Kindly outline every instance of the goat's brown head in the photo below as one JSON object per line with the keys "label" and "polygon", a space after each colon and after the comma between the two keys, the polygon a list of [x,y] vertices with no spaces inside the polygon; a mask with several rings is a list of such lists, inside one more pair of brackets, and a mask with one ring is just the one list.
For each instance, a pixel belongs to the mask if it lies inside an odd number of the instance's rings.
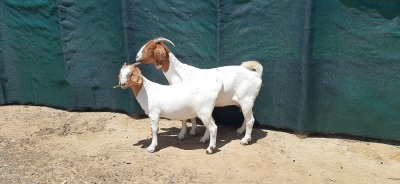
{"label": "goat's brown head", "polygon": [[131,65],[127,65],[126,63],[121,67],[119,75],[119,82],[118,86],[116,86],[113,88],[120,87],[126,89],[130,87],[131,87],[133,91],[136,97],[141,88],[143,84],[143,77],[141,73],[141,70],[136,66],[140,64],[141,63],[136,63]]}
{"label": "goat's brown head", "polygon": [[173,42],[165,38],[160,37],[153,40],[148,41],[139,51],[137,54],[136,58],[136,62],[144,63],[145,64],[149,64],[154,63],[157,70],[162,69],[162,71],[167,72],[169,68],[170,63],[169,58],[169,54],[170,50],[169,49],[163,42],[167,42],[173,45],[174,46]]}

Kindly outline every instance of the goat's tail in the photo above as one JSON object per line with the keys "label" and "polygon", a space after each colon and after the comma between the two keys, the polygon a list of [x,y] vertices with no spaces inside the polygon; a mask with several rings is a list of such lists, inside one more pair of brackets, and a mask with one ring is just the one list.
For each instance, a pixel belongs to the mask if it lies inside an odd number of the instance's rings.
{"label": "goat's tail", "polygon": [[251,71],[253,71],[257,73],[261,78],[263,69],[262,65],[257,61],[254,60],[250,61],[242,62],[241,66]]}

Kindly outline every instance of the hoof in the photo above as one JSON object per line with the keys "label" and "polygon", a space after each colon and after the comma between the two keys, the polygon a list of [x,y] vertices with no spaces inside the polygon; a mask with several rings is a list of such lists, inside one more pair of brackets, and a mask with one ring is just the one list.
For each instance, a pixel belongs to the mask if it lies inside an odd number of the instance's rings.
{"label": "hoof", "polygon": [[206,153],[207,154],[212,154],[213,152],[213,150],[209,148],[207,148]]}
{"label": "hoof", "polygon": [[196,135],[196,131],[194,130],[195,131],[191,131],[190,130],[189,135],[194,136]]}
{"label": "hoof", "polygon": [[153,153],[155,150],[155,148],[150,147],[146,150],[150,153]]}
{"label": "hoof", "polygon": [[178,140],[182,140],[186,137],[185,136],[184,134],[178,134],[177,138],[178,136]]}
{"label": "hoof", "polygon": [[244,145],[248,145],[251,140],[251,138],[245,139],[247,138],[243,138],[240,142],[240,144]]}

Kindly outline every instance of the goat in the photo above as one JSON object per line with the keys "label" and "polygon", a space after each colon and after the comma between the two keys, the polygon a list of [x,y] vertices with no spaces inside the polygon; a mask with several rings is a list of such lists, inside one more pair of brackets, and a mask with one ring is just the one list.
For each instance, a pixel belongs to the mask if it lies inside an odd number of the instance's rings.
{"label": "goat", "polygon": [[[160,68],[170,84],[176,84],[185,81],[200,80],[206,78],[213,78],[207,73],[214,72],[218,72],[223,84],[216,103],[216,107],[221,107],[231,105],[235,105],[240,107],[244,117],[244,121],[241,127],[236,132],[241,135],[245,131],[245,135],[240,141],[242,145],[248,144],[251,139],[251,135],[254,122],[253,112],[252,110],[255,100],[258,95],[262,82],[262,75],[263,67],[258,61],[250,61],[244,62],[239,66],[226,66],[209,69],[200,69],[180,62],[163,42],[168,42],[174,46],[173,42],[165,38],[160,37],[149,41],[138,51],[136,58],[136,62],[147,64],[153,63],[158,71]],[[183,129],[186,129],[186,124],[182,123]],[[207,137],[207,129],[203,137]]]}
{"label": "goat", "polygon": [[159,127],[159,118],[163,117],[164,118],[183,121],[191,118],[198,117],[202,120],[210,135],[202,138],[201,142],[205,143],[210,136],[210,143],[205,153],[211,154],[216,146],[217,126],[211,115],[217,99],[218,94],[222,86],[222,83],[219,79],[217,71],[209,74],[214,76],[212,82],[211,80],[203,81],[185,82],[175,85],[163,85],[150,81],[141,74],[141,70],[136,66],[140,63],[134,63],[136,64],[128,65],[124,64],[120,70],[119,79],[119,85],[114,87],[120,87],[124,89],[131,88],[134,95],[142,108],[149,117],[151,121],[152,135],[152,140],[151,145],[147,148],[148,152],[154,152],[158,143],[157,139],[157,135]]}

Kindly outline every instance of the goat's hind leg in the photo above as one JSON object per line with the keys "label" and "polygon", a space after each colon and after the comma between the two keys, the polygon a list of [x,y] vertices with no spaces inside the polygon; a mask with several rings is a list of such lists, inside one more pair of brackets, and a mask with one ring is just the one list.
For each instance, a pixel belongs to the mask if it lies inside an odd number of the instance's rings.
{"label": "goat's hind leg", "polygon": [[210,137],[210,141],[209,146],[206,151],[207,154],[212,154],[214,149],[216,148],[217,128],[218,130],[217,124],[216,126],[214,119],[212,117],[208,117],[210,118],[202,119],[202,120],[204,124],[207,129],[206,133],[205,134],[202,139],[206,136],[207,132],[209,132],[209,136],[206,137]]}
{"label": "goat's hind leg", "polygon": [[244,117],[244,121],[242,125],[237,131],[237,133],[242,134],[245,130],[245,136],[241,139],[240,143],[243,145],[248,145],[251,140],[251,136],[254,123],[255,120],[253,116],[253,112],[252,110],[254,103],[254,101],[248,98],[243,98],[239,100],[239,103]]}
{"label": "goat's hind leg", "polygon": [[243,110],[244,119],[245,123],[244,122],[245,128],[245,136],[241,139],[240,143],[243,145],[248,145],[251,140],[251,136],[254,123],[255,119],[254,120],[252,109],[249,109],[245,110],[247,111]]}

